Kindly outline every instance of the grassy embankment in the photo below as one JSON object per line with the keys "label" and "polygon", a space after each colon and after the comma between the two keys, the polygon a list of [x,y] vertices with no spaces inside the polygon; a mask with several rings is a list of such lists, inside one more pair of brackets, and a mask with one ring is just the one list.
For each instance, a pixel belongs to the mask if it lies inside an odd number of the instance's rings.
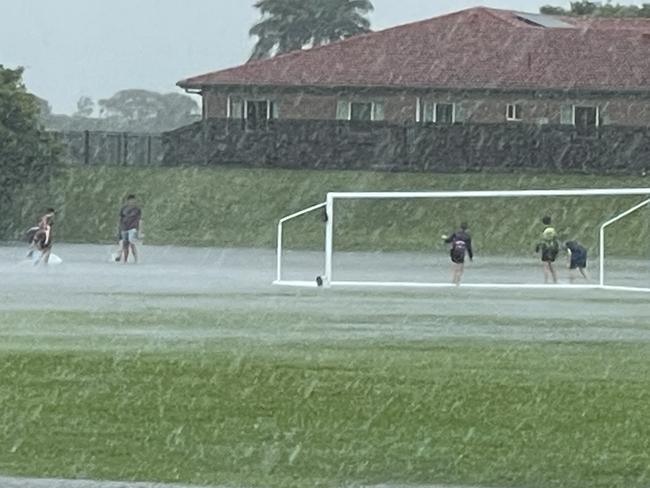
{"label": "grassy embankment", "polygon": [[[578,175],[524,175],[472,174],[464,175],[355,172],[347,171],[308,171],[207,168],[140,169],[103,167],[99,168],[69,168],[51,184],[46,192],[26,191],[10,215],[20,228],[31,224],[42,207],[52,205],[60,210],[56,228],[58,239],[75,242],[110,242],[116,233],[116,215],[121,199],[128,193],[137,193],[144,207],[147,243],[170,245],[272,247],[275,241],[275,224],[280,217],[322,201],[328,191],[511,189],[644,186],[648,183],[640,177],[601,177]],[[439,234],[448,232],[462,220],[470,222],[478,250],[484,253],[527,253],[539,236],[541,215],[550,213],[562,238],[578,238],[594,248],[598,223],[641,200],[633,197],[603,198],[558,198],[425,201],[372,201],[340,203],[336,209],[336,248],[343,249],[428,250],[435,247]],[[623,221],[612,234],[611,250],[624,253],[647,253],[647,245],[640,250],[629,245],[630,236],[641,243],[650,241],[650,225],[647,212]],[[287,225],[287,246],[314,248],[321,246],[323,235],[321,215],[317,212]]]}

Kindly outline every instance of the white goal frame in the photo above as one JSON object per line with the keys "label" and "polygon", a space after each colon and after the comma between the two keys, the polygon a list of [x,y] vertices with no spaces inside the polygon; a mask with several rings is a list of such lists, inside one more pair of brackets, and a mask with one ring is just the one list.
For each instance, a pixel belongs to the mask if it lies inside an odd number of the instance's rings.
{"label": "white goal frame", "polygon": [[[516,283],[461,283],[460,287],[467,288],[516,289],[601,289],[650,292],[650,288],[606,285],[605,256],[605,231],[608,227],[640,209],[650,205],[650,188],[610,188],[608,189],[578,189],[487,191],[443,191],[421,192],[328,192],[325,202],[317,204],[282,218],[278,223],[276,280],[272,284],[288,286],[309,287],[323,286],[327,288],[336,286],[359,287],[402,287],[425,288],[447,288],[457,286],[451,283],[431,282],[360,281],[347,281],[335,280],[333,274],[333,264],[334,204],[335,200],[355,199],[429,199],[476,198],[552,197],[591,196],[640,196],[646,199],[601,224],[599,231],[599,278],[597,284],[538,284]],[[324,251],[324,272],[318,275],[320,283],[315,278],[311,281],[285,280],[282,273],[283,261],[283,223],[324,207],[327,214]]]}

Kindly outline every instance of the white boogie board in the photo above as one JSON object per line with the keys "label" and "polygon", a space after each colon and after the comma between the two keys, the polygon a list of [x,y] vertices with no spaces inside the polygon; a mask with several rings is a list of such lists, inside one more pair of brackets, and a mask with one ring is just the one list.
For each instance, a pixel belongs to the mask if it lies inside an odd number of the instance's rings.
{"label": "white boogie board", "polygon": [[[31,259],[34,266],[41,264],[41,260],[42,252],[40,251],[34,250],[31,256]],[[57,265],[62,264],[63,260],[57,255],[53,253],[51,253],[48,261],[48,265]]]}

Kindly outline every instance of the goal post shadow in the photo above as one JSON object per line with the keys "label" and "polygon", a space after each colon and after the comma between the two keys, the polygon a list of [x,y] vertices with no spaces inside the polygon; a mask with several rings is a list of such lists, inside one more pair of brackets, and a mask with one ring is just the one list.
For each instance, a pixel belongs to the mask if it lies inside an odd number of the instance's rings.
{"label": "goal post shadow", "polygon": [[[599,231],[599,284],[538,284],[516,283],[463,283],[456,285],[452,283],[436,282],[380,281],[334,280],[333,272],[334,201],[338,199],[409,199],[432,198],[430,199],[509,197],[536,197],[605,196],[650,196],[650,188],[610,188],[606,189],[519,190],[491,191],[445,191],[421,192],[328,192],[325,202],[317,204],[282,218],[278,223],[277,235],[276,278],[273,285],[314,288],[326,287],[409,288],[465,288],[488,289],[568,289],[575,290],[594,289],[624,291],[650,292],[650,288],[642,287],[606,285],[605,280],[605,230],[614,223],[650,204],[650,197],[601,224]],[[316,276],[313,281],[303,280],[284,280],[282,272],[283,237],[283,225],[287,221],[325,207],[326,227],[324,247],[325,260],[325,272]]]}

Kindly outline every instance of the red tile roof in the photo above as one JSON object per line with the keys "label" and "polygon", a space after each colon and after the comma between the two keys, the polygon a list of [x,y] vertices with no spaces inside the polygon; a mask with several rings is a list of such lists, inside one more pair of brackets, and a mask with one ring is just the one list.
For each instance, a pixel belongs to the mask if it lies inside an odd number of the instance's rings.
{"label": "red tile roof", "polygon": [[550,20],[566,23],[565,27],[545,27],[522,20],[517,12],[477,7],[434,18],[363,35],[328,45],[294,52],[183,80],[177,84],[185,88],[201,88],[212,85],[337,87],[342,86],[421,87],[463,89],[477,88],[512,89],[650,90],[650,19],[584,19],[554,17]]}

